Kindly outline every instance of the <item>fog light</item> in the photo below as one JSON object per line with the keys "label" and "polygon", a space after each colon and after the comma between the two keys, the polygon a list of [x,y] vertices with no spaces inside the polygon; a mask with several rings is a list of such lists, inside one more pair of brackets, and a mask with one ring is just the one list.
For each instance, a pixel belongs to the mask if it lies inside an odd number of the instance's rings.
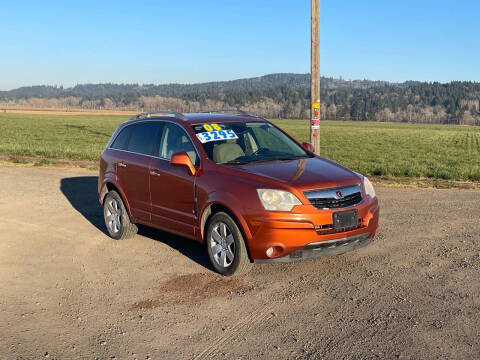
{"label": "fog light", "polygon": [[272,246],[267,249],[266,252],[267,257],[271,258],[273,257],[277,257],[281,255],[283,251],[283,248],[280,246]]}
{"label": "fog light", "polygon": [[274,248],[272,247],[271,247],[266,250],[266,254],[269,258],[270,257],[272,256],[274,252]]}

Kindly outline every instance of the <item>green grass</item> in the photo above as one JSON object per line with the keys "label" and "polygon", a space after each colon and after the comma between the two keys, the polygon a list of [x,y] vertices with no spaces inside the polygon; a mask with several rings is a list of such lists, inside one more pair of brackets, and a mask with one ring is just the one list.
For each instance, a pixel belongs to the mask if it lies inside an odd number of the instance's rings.
{"label": "green grass", "polygon": [[[321,155],[338,162],[354,170],[367,174],[405,177],[423,177],[444,179],[480,181],[480,127],[378,123],[322,121],[321,126]],[[36,115],[0,113],[0,154],[6,155],[39,157],[46,159],[64,158],[74,160],[84,160],[97,161],[100,153],[117,125],[129,116],[85,115]],[[287,120],[275,120],[274,122],[300,141],[309,141],[308,121]]]}
{"label": "green grass", "polygon": [[0,113],[0,154],[20,156],[27,156],[45,158],[63,158],[75,160],[86,160],[97,161],[101,152],[118,124],[128,119],[128,116],[86,115],[40,115]]}
{"label": "green grass", "polygon": [[[480,127],[466,126],[427,125],[392,123],[348,122],[321,121],[321,155],[338,162],[350,168],[365,174],[408,177],[423,177],[443,179],[480,181]],[[308,124],[295,126],[291,121],[280,120],[275,123],[285,129],[296,138],[302,140],[310,138]]]}

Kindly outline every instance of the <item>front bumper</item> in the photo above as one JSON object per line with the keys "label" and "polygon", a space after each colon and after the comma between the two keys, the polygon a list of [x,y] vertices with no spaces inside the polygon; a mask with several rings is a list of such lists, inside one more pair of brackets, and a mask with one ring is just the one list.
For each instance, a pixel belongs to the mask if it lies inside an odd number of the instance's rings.
{"label": "front bumper", "polygon": [[371,242],[370,233],[362,234],[334,240],[312,243],[286,256],[274,258],[255,260],[256,263],[277,262],[289,262],[306,260],[342,254],[351,251],[358,249],[367,245]]}
{"label": "front bumper", "polygon": [[[373,239],[377,231],[379,215],[379,206],[376,198],[364,202],[352,208],[358,209],[359,227],[345,229],[337,232],[325,228],[326,224],[332,224],[333,213],[339,210],[319,210],[309,205],[299,206],[295,212],[289,213],[274,212],[259,214],[253,214],[246,219],[250,227],[252,236],[247,239],[250,257],[256,262],[288,262],[339,254],[365,246]],[[271,247],[276,248],[273,255],[267,256],[267,250]]]}

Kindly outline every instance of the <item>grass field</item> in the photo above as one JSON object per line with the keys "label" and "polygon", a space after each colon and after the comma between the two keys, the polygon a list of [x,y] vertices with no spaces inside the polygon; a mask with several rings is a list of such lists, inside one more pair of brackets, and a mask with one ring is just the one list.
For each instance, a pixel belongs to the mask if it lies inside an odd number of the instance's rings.
{"label": "grass field", "polygon": [[[350,168],[365,174],[408,177],[421,177],[445,179],[480,181],[480,127],[379,123],[323,121],[321,129],[321,154]],[[50,115],[0,113],[0,154],[6,155],[36,157],[42,158],[44,163],[48,164],[50,159],[64,159],[97,161],[100,153],[117,125],[129,116],[111,115]],[[276,120],[275,123],[301,141],[307,141],[309,136],[308,121]]]}

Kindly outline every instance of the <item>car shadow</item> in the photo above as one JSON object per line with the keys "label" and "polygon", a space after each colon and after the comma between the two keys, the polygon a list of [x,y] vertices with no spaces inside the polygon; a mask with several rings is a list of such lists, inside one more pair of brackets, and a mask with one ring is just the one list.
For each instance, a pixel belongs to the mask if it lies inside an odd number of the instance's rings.
{"label": "car shadow", "polygon": [[61,178],[60,186],[60,190],[70,203],[74,209],[84,216],[87,220],[99,230],[106,234],[107,233],[103,217],[103,210],[98,201],[98,192],[97,188],[98,178],[97,176],[83,176],[79,177]]}
{"label": "car shadow", "polygon": [[[98,192],[97,188],[98,180],[98,176],[83,176],[79,177],[71,177],[61,179],[60,186],[60,190],[70,203],[75,210],[76,210],[101,232],[108,234],[104,223],[103,214],[103,210],[98,201]],[[213,269],[207,256],[204,246],[198,242],[145,226],[139,225],[139,229],[138,234],[152,239],[165,244],[189,258],[193,261],[212,271]]]}

